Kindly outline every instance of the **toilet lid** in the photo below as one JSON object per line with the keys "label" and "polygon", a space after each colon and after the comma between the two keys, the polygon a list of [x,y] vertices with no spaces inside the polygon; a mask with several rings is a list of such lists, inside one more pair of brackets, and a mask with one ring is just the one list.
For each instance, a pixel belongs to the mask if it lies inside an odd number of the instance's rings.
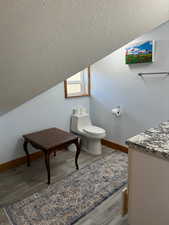
{"label": "toilet lid", "polygon": [[83,129],[83,130],[88,133],[90,134],[94,134],[97,135],[105,133],[105,130],[99,127],[93,126],[88,126]]}

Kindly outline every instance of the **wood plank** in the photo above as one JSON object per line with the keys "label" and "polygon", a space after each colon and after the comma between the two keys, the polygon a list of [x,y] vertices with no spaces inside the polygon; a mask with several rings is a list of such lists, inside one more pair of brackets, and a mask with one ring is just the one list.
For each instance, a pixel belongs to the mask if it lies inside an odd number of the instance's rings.
{"label": "wood plank", "polygon": [[[9,169],[13,168],[26,163],[26,156],[22,157],[21,157],[11,161],[4,163],[0,164],[0,172],[5,171]],[[42,157],[43,153],[44,152],[39,151],[31,154],[30,153],[30,158],[31,160],[35,160],[41,157]]]}
{"label": "wood plank", "polygon": [[102,145],[104,145],[110,148],[121,151],[125,153],[128,153],[128,148],[122,145],[118,144],[106,139],[102,139],[101,141]]}
{"label": "wood plank", "polygon": [[[11,161],[1,164],[0,165],[0,172],[7,170],[11,168],[13,168],[26,163],[26,156],[22,157],[21,157]],[[128,148],[124,146],[118,144],[110,141],[110,140],[103,139],[101,140],[102,144],[103,145],[104,145],[110,148],[118,150],[123,152],[128,153]],[[31,160],[35,160],[41,157],[42,157],[43,153],[38,151],[39,152],[37,152],[30,154],[30,158]]]}
{"label": "wood plank", "polygon": [[123,210],[122,208],[123,212],[122,210],[122,216],[125,216],[128,212],[128,191],[126,187],[122,192],[123,194]]}

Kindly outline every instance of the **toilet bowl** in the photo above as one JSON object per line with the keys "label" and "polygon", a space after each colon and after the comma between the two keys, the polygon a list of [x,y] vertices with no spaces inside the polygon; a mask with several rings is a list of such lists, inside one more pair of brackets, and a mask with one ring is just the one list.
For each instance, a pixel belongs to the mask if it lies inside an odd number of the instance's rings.
{"label": "toilet bowl", "polygon": [[84,111],[84,112],[72,114],[71,121],[71,126],[70,124],[71,131],[77,135],[81,138],[81,149],[93,155],[99,155],[103,152],[102,151],[101,139],[105,137],[106,133],[105,130],[99,127],[92,125],[89,115],[89,114]]}

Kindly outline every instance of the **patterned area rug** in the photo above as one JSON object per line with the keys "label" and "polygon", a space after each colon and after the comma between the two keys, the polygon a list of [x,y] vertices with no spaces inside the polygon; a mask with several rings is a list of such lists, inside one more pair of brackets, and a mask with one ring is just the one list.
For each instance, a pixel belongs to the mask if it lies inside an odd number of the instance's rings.
{"label": "patterned area rug", "polygon": [[116,151],[113,151],[110,155],[106,156],[106,157],[96,161],[89,165],[73,173],[62,180],[50,186],[46,189],[39,193],[35,193],[29,197],[23,200],[8,206],[5,209],[10,219],[14,225],[71,225],[84,216],[101,203],[116,192],[121,188],[127,183],[127,169],[128,165],[127,154]]}

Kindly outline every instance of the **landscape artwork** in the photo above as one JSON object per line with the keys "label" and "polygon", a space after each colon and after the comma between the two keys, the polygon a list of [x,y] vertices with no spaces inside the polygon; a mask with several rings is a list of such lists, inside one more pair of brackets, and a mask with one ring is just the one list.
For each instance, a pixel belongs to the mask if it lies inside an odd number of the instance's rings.
{"label": "landscape artwork", "polygon": [[153,62],[154,46],[154,41],[148,41],[140,43],[134,45],[127,48],[126,49],[126,64],[130,64],[143,63],[151,63]]}

